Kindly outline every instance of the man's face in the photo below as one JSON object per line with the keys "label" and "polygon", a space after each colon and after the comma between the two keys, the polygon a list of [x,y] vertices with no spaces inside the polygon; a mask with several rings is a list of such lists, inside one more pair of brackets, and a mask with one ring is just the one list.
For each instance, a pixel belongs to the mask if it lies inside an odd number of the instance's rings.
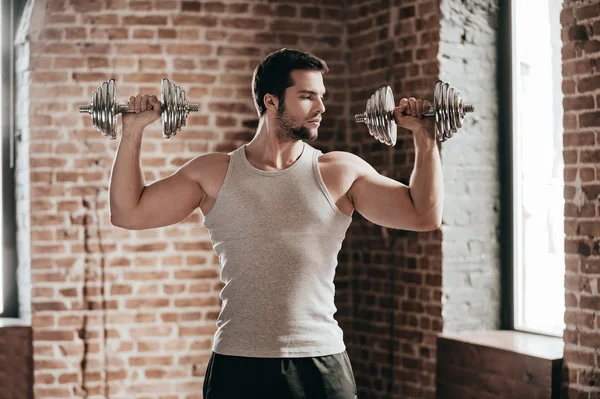
{"label": "man's face", "polygon": [[280,100],[275,119],[276,124],[279,137],[284,142],[296,141],[304,139],[309,140],[315,140],[318,136],[318,129],[322,116],[321,114],[325,112],[325,107],[323,103],[323,97],[325,94],[322,73],[318,71],[311,70],[307,71],[303,70],[295,70],[291,72],[291,77],[294,85],[286,89],[283,101]]}

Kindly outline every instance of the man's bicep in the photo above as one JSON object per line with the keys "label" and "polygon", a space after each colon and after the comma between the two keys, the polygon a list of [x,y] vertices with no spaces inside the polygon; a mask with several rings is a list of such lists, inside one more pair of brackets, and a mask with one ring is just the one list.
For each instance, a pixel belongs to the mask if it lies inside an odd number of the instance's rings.
{"label": "man's bicep", "polygon": [[127,229],[138,230],[168,226],[183,221],[197,208],[203,197],[203,191],[198,181],[194,180],[188,170],[193,167],[191,161],[169,176],[154,182],[144,188],[138,204],[127,219],[114,224]]}
{"label": "man's bicep", "polygon": [[416,212],[410,193],[409,187],[402,183],[382,175],[370,166],[362,168],[362,172],[353,183],[349,191],[349,197],[352,201],[356,210],[366,219],[378,225],[386,227],[405,230],[420,231],[426,230]]}

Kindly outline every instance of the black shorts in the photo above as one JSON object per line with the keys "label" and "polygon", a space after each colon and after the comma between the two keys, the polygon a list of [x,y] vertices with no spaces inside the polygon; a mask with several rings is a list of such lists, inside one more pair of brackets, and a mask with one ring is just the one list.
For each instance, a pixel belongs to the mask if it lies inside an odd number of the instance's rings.
{"label": "black shorts", "polygon": [[346,351],[337,354],[314,357],[288,358],[260,358],[223,355],[213,352],[208,363],[203,388],[203,399],[210,399],[354,399],[358,398],[355,380],[351,364]]}

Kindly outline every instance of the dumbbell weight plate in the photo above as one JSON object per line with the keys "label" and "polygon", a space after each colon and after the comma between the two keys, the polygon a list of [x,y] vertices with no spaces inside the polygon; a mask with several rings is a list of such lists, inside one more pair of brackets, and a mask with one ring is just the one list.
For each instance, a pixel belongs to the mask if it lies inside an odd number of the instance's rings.
{"label": "dumbbell weight plate", "polygon": [[163,78],[161,86],[161,93],[163,108],[162,116],[163,128],[163,138],[170,138],[170,134],[167,133],[171,131],[170,123],[172,119],[168,113],[173,112],[171,107],[166,106],[171,103],[170,98],[171,100],[171,89],[169,84],[167,80]]}
{"label": "dumbbell weight plate", "polygon": [[103,92],[107,93],[106,94],[106,104],[104,116],[105,116],[105,124],[102,130],[103,134],[106,132],[108,136],[112,139],[116,139],[116,125],[117,127],[116,118],[117,114],[116,103],[116,83],[114,79],[112,79],[107,83],[106,88]]}
{"label": "dumbbell weight plate", "polygon": [[163,137],[167,139],[176,134],[184,126],[186,126],[186,119],[190,111],[198,111],[198,104],[188,104],[184,91],[178,86],[177,86],[165,78],[162,81],[161,94],[163,105],[162,121],[163,123]]}
{"label": "dumbbell weight plate", "polygon": [[389,86],[385,86],[376,91],[367,102],[367,112],[364,114],[367,119],[367,124],[370,134],[382,143],[389,145],[395,145],[397,138],[397,127],[393,116],[394,100],[392,91]]}

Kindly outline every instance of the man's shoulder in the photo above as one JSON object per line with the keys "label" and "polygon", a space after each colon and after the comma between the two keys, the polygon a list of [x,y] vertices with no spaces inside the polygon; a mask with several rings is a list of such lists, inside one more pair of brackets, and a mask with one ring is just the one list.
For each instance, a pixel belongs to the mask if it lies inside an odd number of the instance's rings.
{"label": "man's shoulder", "polygon": [[221,170],[227,171],[230,157],[228,153],[211,152],[205,154],[199,155],[190,160],[182,167],[189,176],[197,180],[199,180],[207,175],[207,171],[209,175],[219,174],[217,173]]}
{"label": "man's shoulder", "polygon": [[342,167],[344,168],[360,170],[364,168],[369,166],[367,162],[354,153],[345,151],[330,151],[332,152],[323,153],[319,158],[319,163],[324,165],[328,165]]}
{"label": "man's shoulder", "polygon": [[230,156],[226,153],[215,152],[212,152],[200,155],[199,155],[190,160],[189,162],[193,167],[194,169],[201,168],[212,167],[229,163]]}

